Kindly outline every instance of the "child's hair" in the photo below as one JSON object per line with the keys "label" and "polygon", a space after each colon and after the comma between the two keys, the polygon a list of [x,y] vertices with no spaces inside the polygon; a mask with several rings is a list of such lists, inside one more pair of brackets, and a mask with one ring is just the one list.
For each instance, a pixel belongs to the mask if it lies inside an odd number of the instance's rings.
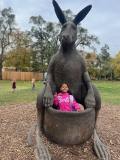
{"label": "child's hair", "polygon": [[60,89],[64,83],[65,84],[68,86],[68,92],[71,96],[72,94],[72,93],[69,88],[69,84],[65,82],[63,82],[63,83],[59,85],[60,86],[56,89],[58,94],[60,91],[61,93]]}

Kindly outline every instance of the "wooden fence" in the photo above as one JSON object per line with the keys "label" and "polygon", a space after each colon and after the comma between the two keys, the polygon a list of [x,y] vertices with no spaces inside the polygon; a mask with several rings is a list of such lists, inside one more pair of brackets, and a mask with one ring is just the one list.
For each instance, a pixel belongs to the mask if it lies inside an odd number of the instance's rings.
{"label": "wooden fence", "polygon": [[35,78],[35,80],[43,80],[43,73],[31,72],[23,72],[9,71],[3,71],[2,74],[2,79],[5,80],[10,80],[14,79],[19,80],[32,80],[32,78]]}

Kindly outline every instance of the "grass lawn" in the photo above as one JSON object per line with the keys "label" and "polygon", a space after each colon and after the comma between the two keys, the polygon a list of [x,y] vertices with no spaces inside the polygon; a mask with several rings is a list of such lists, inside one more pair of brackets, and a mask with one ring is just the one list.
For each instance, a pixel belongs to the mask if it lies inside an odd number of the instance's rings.
{"label": "grass lawn", "polygon": [[93,82],[99,91],[101,95],[102,101],[102,103],[110,104],[115,105],[120,105],[120,81],[93,81]]}
{"label": "grass lawn", "polygon": [[[37,95],[40,91],[43,85],[42,82],[36,82],[36,87],[35,91],[32,91],[32,86],[31,81],[17,81],[17,88],[15,92],[13,94],[11,87],[11,81],[0,81],[0,105],[5,105],[19,103],[27,103],[36,102]],[[101,95],[102,99],[102,103],[104,103],[114,105],[120,105],[120,82],[118,82],[112,81],[114,82],[108,81],[93,81],[93,82],[98,89]]]}
{"label": "grass lawn", "polygon": [[36,83],[35,89],[36,90],[32,91],[32,86],[31,81],[17,81],[16,86],[16,91],[14,92],[12,92],[11,83],[11,81],[0,81],[0,105],[12,104],[19,103],[27,103],[34,102],[36,101],[37,95],[42,87],[43,86],[42,82],[38,81]]}

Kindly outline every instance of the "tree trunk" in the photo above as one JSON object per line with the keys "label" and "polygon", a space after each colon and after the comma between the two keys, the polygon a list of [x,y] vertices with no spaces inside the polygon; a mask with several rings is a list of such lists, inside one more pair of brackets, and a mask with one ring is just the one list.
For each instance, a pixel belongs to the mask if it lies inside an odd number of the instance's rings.
{"label": "tree trunk", "polygon": [[5,48],[1,47],[0,60],[0,80],[2,80],[2,74],[3,62],[4,49]]}
{"label": "tree trunk", "polygon": [[2,80],[2,63],[0,61],[0,80]]}

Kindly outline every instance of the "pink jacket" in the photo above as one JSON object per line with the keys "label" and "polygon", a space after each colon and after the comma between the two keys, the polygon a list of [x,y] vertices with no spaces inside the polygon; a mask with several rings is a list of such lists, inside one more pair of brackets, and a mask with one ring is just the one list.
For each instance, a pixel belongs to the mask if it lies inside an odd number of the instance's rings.
{"label": "pink jacket", "polygon": [[54,99],[53,103],[57,106],[58,106],[58,110],[59,109],[62,111],[67,111],[80,110],[80,106],[75,100],[73,96],[68,93],[64,93],[60,92],[60,93],[54,95]]}

